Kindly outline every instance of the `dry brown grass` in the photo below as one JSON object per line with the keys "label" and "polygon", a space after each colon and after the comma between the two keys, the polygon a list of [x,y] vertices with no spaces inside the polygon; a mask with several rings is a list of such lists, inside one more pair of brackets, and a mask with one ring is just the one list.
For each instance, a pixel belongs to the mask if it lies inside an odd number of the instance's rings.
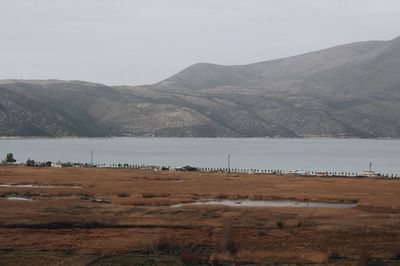
{"label": "dry brown grass", "polygon": [[[260,263],[267,260],[278,263],[307,263],[356,264],[365,250],[370,250],[370,258],[395,261],[400,235],[400,182],[395,180],[306,177],[238,174],[136,171],[131,169],[46,168],[0,167],[0,184],[31,184],[56,185],[56,188],[0,188],[0,196],[12,194],[33,197],[33,201],[11,201],[0,197],[0,249],[11,253],[35,249],[56,252],[63,250],[73,250],[82,255],[107,254],[130,252],[142,252],[162,238],[170,240],[181,249],[170,252],[186,261],[227,261]],[[173,204],[192,201],[201,198],[232,199],[288,199],[347,202],[356,201],[361,206],[353,209],[271,208],[232,208],[221,206],[193,206],[181,208],[169,208]],[[60,228],[28,227],[22,225],[47,225],[61,222],[69,225]],[[225,221],[230,221],[230,231],[223,226]],[[13,256],[0,253],[0,259]],[[104,199],[111,203],[101,202],[93,199]],[[277,221],[284,221],[284,226],[277,225]],[[79,185],[83,188],[72,188]]]}

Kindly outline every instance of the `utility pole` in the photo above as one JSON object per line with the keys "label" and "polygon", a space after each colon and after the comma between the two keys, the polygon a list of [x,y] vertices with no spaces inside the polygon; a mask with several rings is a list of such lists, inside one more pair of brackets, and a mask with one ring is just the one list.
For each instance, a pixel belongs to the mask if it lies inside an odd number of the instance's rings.
{"label": "utility pole", "polygon": [[93,166],[93,151],[92,149],[90,155],[91,153],[91,166]]}
{"label": "utility pole", "polygon": [[228,152],[228,172],[230,172],[230,155]]}
{"label": "utility pole", "polygon": [[369,172],[372,173],[372,162],[370,162],[369,167]]}

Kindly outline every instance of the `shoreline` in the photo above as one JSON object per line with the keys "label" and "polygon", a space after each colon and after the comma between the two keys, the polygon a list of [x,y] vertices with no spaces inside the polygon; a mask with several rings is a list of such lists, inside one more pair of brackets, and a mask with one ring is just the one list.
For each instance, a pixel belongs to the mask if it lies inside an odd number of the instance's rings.
{"label": "shoreline", "polygon": [[145,136],[114,136],[96,137],[74,136],[57,137],[35,136],[0,136],[0,141],[3,140],[65,140],[72,139],[70,140],[83,139],[103,140],[114,139],[124,139],[122,138],[131,139],[236,139],[240,140],[249,139],[259,139],[296,140],[389,140],[400,140],[400,137],[396,138],[381,137],[375,138],[351,137],[331,137],[327,136],[293,137],[179,137]]}
{"label": "shoreline", "polygon": [[119,170],[121,169],[145,172],[184,173],[215,174],[249,175],[262,176],[297,177],[310,178],[333,178],[356,179],[373,179],[396,180],[400,180],[400,176],[397,174],[388,174],[364,171],[363,173],[353,172],[314,171],[303,170],[303,171],[294,170],[272,169],[266,169],[230,168],[232,169],[224,168],[200,167],[185,166],[181,167],[150,165],[120,164],[105,165],[97,164],[93,164],[78,162],[73,163],[71,162],[53,162],[51,166],[40,165],[28,166],[24,163],[8,164],[0,164],[0,167],[19,167],[33,169],[48,169],[46,168],[55,169],[53,168],[74,169],[80,168],[89,169],[100,169]]}

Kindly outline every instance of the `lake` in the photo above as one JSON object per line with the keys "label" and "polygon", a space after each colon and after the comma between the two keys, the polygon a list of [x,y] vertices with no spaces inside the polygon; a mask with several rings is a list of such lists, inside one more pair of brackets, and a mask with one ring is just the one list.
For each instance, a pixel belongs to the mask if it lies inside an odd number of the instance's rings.
{"label": "lake", "polygon": [[309,139],[244,138],[139,138],[120,137],[116,138],[80,138],[36,139],[26,138],[0,139],[0,154],[3,158],[10,151],[19,162],[24,162],[29,158],[39,161],[57,161],[90,162],[92,149],[94,163],[103,164],[124,163],[135,164],[175,166],[188,165],[202,167],[227,167],[227,155],[230,154],[231,168],[299,170],[321,171],[354,172],[360,173],[369,168],[369,162],[373,162],[373,170],[386,174],[395,174],[400,173],[400,140],[346,139],[313,138]]}

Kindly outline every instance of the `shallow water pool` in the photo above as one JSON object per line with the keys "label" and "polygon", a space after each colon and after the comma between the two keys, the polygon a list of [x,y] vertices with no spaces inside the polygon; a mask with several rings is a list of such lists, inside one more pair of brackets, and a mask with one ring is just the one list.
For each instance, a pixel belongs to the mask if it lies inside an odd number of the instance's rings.
{"label": "shallow water pool", "polygon": [[353,208],[357,207],[357,203],[348,203],[326,202],[307,201],[284,200],[200,200],[197,201],[186,203],[172,205],[171,207],[180,207],[192,205],[222,205],[232,207],[284,207],[307,208]]}

